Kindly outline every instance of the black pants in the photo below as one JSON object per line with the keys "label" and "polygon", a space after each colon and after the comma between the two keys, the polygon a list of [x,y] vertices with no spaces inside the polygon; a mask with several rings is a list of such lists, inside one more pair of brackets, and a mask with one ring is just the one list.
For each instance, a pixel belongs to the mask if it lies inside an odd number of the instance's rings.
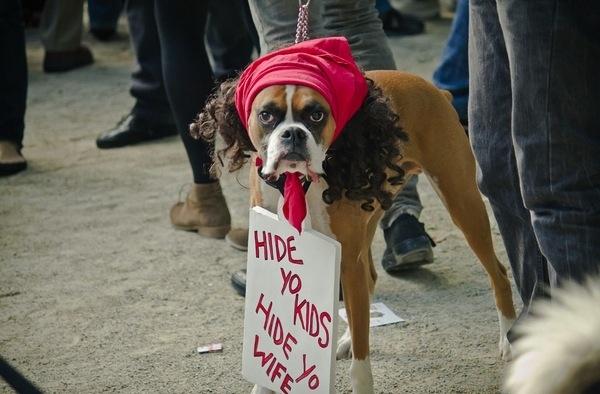
{"label": "black pants", "polygon": [[218,78],[230,75],[232,71],[242,69],[250,59],[252,46],[243,17],[243,10],[228,1],[215,1],[205,2],[189,1],[169,2],[168,6],[159,1],[129,0],[126,5],[132,41],[137,58],[138,66],[132,75],[131,95],[137,100],[131,113],[151,122],[176,124],[186,149],[196,184],[212,181],[208,170],[212,162],[207,144],[190,138],[188,126],[201,109],[214,84],[212,72],[205,47],[204,35],[209,11],[213,22],[208,29],[209,40],[215,60],[215,70]]}
{"label": "black pants", "polygon": [[25,47],[24,27],[20,0],[1,0],[0,5],[0,140],[14,142],[20,150],[22,146],[24,127],[24,117],[26,105],[27,87],[27,67]]}

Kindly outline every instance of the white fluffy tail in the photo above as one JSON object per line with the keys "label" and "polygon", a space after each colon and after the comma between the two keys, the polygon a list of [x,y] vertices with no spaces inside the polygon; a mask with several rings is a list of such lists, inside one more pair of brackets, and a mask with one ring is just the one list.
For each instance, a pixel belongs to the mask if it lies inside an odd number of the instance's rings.
{"label": "white fluffy tail", "polygon": [[571,283],[552,293],[552,301],[542,301],[534,305],[533,314],[519,329],[521,336],[513,346],[514,361],[510,364],[505,381],[504,392],[512,394],[547,394],[570,393],[598,393],[600,389],[600,278],[588,280],[584,286]]}

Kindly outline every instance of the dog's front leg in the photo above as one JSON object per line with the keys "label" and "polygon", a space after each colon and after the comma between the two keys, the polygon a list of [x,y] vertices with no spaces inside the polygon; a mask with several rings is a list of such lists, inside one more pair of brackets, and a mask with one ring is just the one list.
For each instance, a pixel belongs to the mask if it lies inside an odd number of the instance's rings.
{"label": "dog's front leg", "polygon": [[[342,258],[342,284],[345,304],[348,315],[351,342],[352,364],[351,362],[350,374],[353,392],[354,394],[373,393],[373,381],[369,356],[369,319],[370,299],[368,281],[368,272],[365,268],[364,258],[357,256],[349,261]],[[347,257],[346,253],[342,253],[343,256]]]}
{"label": "dog's front leg", "polygon": [[[338,202],[329,208],[332,230],[342,247],[341,278],[344,300],[347,313],[350,332],[352,360],[350,374],[353,393],[358,394],[368,394],[373,393],[373,381],[369,356],[369,329],[370,291],[373,287],[371,283],[374,279],[370,271],[369,247],[364,244],[369,242],[368,229],[368,220],[360,210],[354,212],[346,203],[341,210]],[[348,341],[348,332],[340,340],[338,344],[338,356],[350,351]]]}

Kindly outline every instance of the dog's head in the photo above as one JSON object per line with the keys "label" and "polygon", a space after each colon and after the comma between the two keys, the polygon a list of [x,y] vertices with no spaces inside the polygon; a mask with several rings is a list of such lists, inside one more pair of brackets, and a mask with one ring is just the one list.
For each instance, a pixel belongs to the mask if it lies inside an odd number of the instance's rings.
{"label": "dog's head", "polygon": [[[404,175],[402,169],[394,164],[400,154],[399,142],[406,139],[406,135],[398,126],[398,117],[390,108],[380,89],[370,80],[366,80],[359,72],[360,82],[364,87],[358,103],[351,113],[340,107],[334,95],[340,91],[332,92],[301,81],[259,85],[248,99],[240,104],[240,93],[248,90],[243,75],[241,82],[237,79],[224,82],[208,102],[205,108],[191,128],[191,133],[213,143],[217,134],[223,137],[226,146],[215,153],[216,158],[222,165],[227,160],[229,170],[234,171],[242,167],[250,151],[255,151],[262,160],[262,176],[275,181],[284,172],[299,172],[314,181],[323,175],[329,187],[323,194],[324,202],[331,203],[344,195],[349,199],[366,201],[362,207],[366,209],[373,209],[372,203],[376,200],[386,209],[391,203],[391,197],[384,189],[384,182],[400,183]],[[398,173],[388,178],[385,171],[389,168]]]}
{"label": "dog's head", "polygon": [[253,101],[248,121],[248,135],[259,156],[263,159],[262,176],[275,181],[284,172],[299,172],[315,182],[324,172],[323,167],[327,151],[332,142],[335,128],[335,120],[332,115],[330,106],[320,94],[311,88],[295,85],[274,85],[266,88],[259,93]]}

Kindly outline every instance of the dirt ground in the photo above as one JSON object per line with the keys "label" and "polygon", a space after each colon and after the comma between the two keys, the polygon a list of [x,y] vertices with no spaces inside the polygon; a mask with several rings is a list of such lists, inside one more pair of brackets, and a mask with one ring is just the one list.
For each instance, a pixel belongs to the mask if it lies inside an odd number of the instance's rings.
{"label": "dirt ground", "polygon": [[[230,288],[229,274],[245,265],[245,255],[228,247],[223,241],[203,239],[196,234],[173,230],[169,224],[168,209],[177,199],[180,188],[191,181],[191,173],[179,138],[103,152],[94,147],[97,134],[112,127],[134,104],[128,92],[132,56],[124,27],[120,41],[104,44],[85,37],[97,59],[93,66],[60,75],[48,75],[41,72],[42,51],[35,31],[28,34],[30,81],[24,153],[31,167],[22,174],[0,180],[0,355],[46,392],[171,392],[248,393],[252,386],[240,376],[243,299]],[[497,355],[497,319],[487,278],[425,179],[420,184],[424,206],[422,220],[437,243],[435,263],[422,270],[391,277],[381,269],[375,299],[385,303],[408,323],[372,329],[371,354],[376,393],[498,393],[504,364]],[[449,21],[429,22],[427,35],[390,39],[399,68],[430,78],[449,28]],[[246,177],[224,176],[223,184],[235,224],[244,225],[247,221]],[[337,372],[337,392],[350,392],[349,361],[340,361]],[[225,350],[219,354],[196,355],[196,346],[222,341]],[[494,223],[494,236],[501,261],[508,261]],[[373,250],[378,261],[383,251],[383,238],[379,232]],[[12,391],[0,380],[0,392]]]}

